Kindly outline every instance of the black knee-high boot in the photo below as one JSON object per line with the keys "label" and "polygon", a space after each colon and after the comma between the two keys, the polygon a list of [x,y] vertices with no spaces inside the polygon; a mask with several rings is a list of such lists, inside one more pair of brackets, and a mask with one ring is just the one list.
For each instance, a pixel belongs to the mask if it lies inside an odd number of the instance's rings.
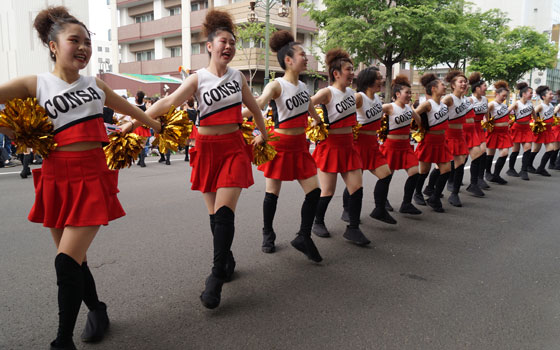
{"label": "black knee-high boot", "polygon": [[437,180],[438,179],[440,175],[440,170],[437,168],[433,168],[429,175],[428,182],[428,183],[424,189],[423,194],[424,194],[429,197],[433,194]]}
{"label": "black knee-high boot", "polygon": [[344,222],[349,222],[349,215],[348,210],[349,212],[348,205],[350,195],[347,188],[345,188],[343,192],[343,197],[342,195],[343,203],[343,212],[341,216],[341,220],[346,221]]}
{"label": "black knee-high boot", "polygon": [[527,171],[530,173],[535,173],[536,171],[536,170],[533,165],[534,160],[538,152],[535,152],[531,151],[530,154],[529,162],[527,167]]}
{"label": "black knee-high boot", "polygon": [[546,167],[546,164],[549,160],[553,151],[546,151],[541,160],[541,162],[537,170],[536,169],[536,173],[541,175],[543,176],[547,176],[547,177],[551,176],[550,173],[548,173],[545,167]]}
{"label": "black knee-high boot", "polygon": [[500,176],[501,171],[503,168],[505,164],[507,157],[508,156],[500,156],[495,164],[493,176],[491,181],[500,184],[507,184],[507,181]]}
{"label": "black knee-high boot", "polygon": [[386,177],[378,180],[374,189],[374,197],[375,207],[371,213],[370,212],[370,217],[384,222],[390,224],[396,224],[396,220],[390,215],[386,208],[385,203],[387,202],[387,198],[389,190],[390,183],[392,179],[392,173]]}
{"label": "black knee-high boot", "polygon": [[399,212],[403,213],[416,215],[421,214],[421,211],[414,207],[411,202],[416,186],[419,176],[419,174],[415,174],[408,177],[405,183],[404,190],[403,201],[399,210]]}
{"label": "black knee-high boot", "polygon": [[549,166],[548,168],[550,169],[554,169],[555,167],[558,154],[558,151],[560,150],[553,150],[551,154]]}
{"label": "black knee-high boot", "polygon": [[[459,193],[462,181],[464,174],[464,164],[460,164],[462,165],[456,167],[453,175],[454,177],[452,184],[453,182],[453,187],[452,192],[448,198],[448,202],[454,206],[458,207],[462,207],[462,204],[459,197]],[[449,179],[448,182],[449,184]]]}
{"label": "black knee-high boot", "polygon": [[27,178],[31,173],[29,166],[29,165],[31,162],[33,155],[31,154],[24,154],[23,157],[22,162],[23,168],[21,172],[20,173],[21,178]]}
{"label": "black knee-high boot", "polygon": [[447,187],[448,191],[452,192],[453,190],[453,186],[455,178],[455,163],[453,159],[451,162],[451,166],[450,175],[448,179]]}
{"label": "black knee-high boot", "polygon": [[325,214],[327,210],[329,204],[333,196],[321,196],[318,203],[313,226],[311,231],[319,237],[329,237],[330,234],[325,225],[324,220]]}
{"label": "black knee-high boot", "polygon": [[446,172],[448,173],[440,174],[438,178],[435,185],[434,191],[431,195],[426,202],[429,206],[433,208],[437,212],[444,212],[443,206],[440,198],[443,191],[450,175],[450,172]]}
{"label": "black knee-high boot", "polygon": [[170,165],[171,164],[170,162],[170,158],[171,152],[169,149],[165,155],[165,163],[166,165]]}
{"label": "black knee-high boot", "polygon": [[490,187],[486,182],[484,178],[484,174],[486,169],[486,161],[488,157],[487,156],[486,152],[485,152],[478,158],[480,159],[479,163],[478,184],[481,189],[490,189]]}
{"label": "black knee-high boot", "polygon": [[485,196],[484,192],[481,189],[479,182],[481,182],[478,177],[480,171],[481,163],[481,157],[478,158],[471,161],[470,170],[470,184],[466,190],[474,196],[477,197],[481,197]]}
{"label": "black knee-high boot", "polygon": [[263,235],[262,251],[266,253],[273,253],[275,250],[275,240],[276,236],[273,227],[273,222],[275,214],[277,208],[277,204],[278,196],[272,193],[267,192],[264,199],[263,204],[263,216],[264,226],[262,231]]}
{"label": "black knee-high boot", "polygon": [[519,151],[517,152],[512,152],[509,157],[509,170],[511,170],[515,171],[515,164],[518,156],[520,152]]}
{"label": "black knee-high boot", "polygon": [[427,173],[425,174],[419,174],[414,193],[413,197],[414,201],[416,204],[425,206],[426,205],[424,197],[422,193],[422,191],[425,181],[429,174]]}
{"label": "black knee-high boot", "polygon": [[492,167],[494,156],[494,155],[487,154],[485,168],[485,179],[487,180],[491,180],[493,176],[492,171]]}
{"label": "black knee-high boot", "polygon": [[348,202],[350,222],[346,229],[345,234],[344,232],[343,237],[358,245],[366,245],[371,242],[366,238],[362,232],[359,227],[363,196],[363,189],[362,187],[351,194]]}
{"label": "black knee-high boot", "polygon": [[75,324],[84,295],[84,277],[81,265],[76,262],[73,258],[63,253],[59,253],[55,259],[55,266],[57,277],[58,293],[59,315],[59,324],[57,337],[51,344],[51,348],[75,349],[72,337]]}
{"label": "black knee-high boot", "polygon": [[301,220],[300,229],[295,239],[290,242],[292,246],[306,255],[311,260],[317,262],[323,261],[319,252],[311,238],[311,233],[313,222],[319,201],[321,189],[317,188],[307,193],[301,208]]}
{"label": "black knee-high boot", "polygon": [[[228,256],[226,267],[226,275],[225,282],[229,282],[233,279],[233,275],[235,270],[236,264],[232,251],[230,249]],[[215,223],[215,214],[209,214],[209,217],[211,232],[214,237]]]}
{"label": "black knee-high boot", "polygon": [[96,289],[95,281],[87,264],[87,262],[83,262],[81,267],[83,272],[84,280],[84,289],[83,300],[90,311],[88,312],[86,325],[81,336],[82,341],[87,342],[97,342],[101,340],[109,326],[109,320],[105,303],[99,301]]}
{"label": "black knee-high boot", "polygon": [[210,309],[216,308],[220,304],[222,287],[227,275],[227,265],[235,230],[234,224],[235,214],[228,206],[223,206],[216,211],[214,218],[215,223],[213,240],[214,254],[212,272],[206,281],[206,286],[205,291],[201,294],[200,298],[204,306]]}

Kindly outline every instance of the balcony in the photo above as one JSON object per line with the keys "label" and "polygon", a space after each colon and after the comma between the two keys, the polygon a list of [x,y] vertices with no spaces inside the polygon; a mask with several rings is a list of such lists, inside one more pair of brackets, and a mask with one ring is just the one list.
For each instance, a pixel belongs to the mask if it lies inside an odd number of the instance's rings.
{"label": "balcony", "polygon": [[141,23],[136,23],[124,26],[118,27],[118,39],[119,43],[130,43],[158,37],[164,37],[174,35],[181,34],[181,16],[168,16],[157,20]]}
{"label": "balcony", "polygon": [[171,74],[175,74],[175,76],[178,71],[178,67],[182,65],[182,57],[172,57],[155,60],[145,61],[140,61],[124,63],[119,63],[119,72],[124,73],[143,74],[160,75]]}
{"label": "balcony", "polygon": [[298,7],[297,12],[297,28],[303,30],[316,33],[318,30],[318,28],[315,22],[308,16],[307,15],[307,11],[303,9]]}
{"label": "balcony", "polygon": [[118,8],[125,7],[135,6],[140,5],[154,1],[152,0],[117,0],[116,2]]}

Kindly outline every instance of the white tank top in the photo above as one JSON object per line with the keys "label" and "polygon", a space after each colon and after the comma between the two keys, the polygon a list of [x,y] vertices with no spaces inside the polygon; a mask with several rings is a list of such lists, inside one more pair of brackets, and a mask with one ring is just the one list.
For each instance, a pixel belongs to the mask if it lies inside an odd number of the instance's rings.
{"label": "white tank top", "polygon": [[306,127],[308,123],[307,117],[310,98],[306,84],[300,81],[295,85],[282,78],[274,79],[280,84],[282,91],[279,97],[271,101],[271,105],[273,113],[273,118],[276,128],[285,128]]}
{"label": "white tank top", "polygon": [[448,117],[449,121],[452,121],[464,117],[467,113],[469,111],[468,106],[463,98],[459,98],[453,94],[450,94],[453,100],[453,105],[449,108],[448,113]]}
{"label": "white tank top", "polygon": [[493,101],[489,104],[494,106],[491,115],[494,119],[494,121],[497,121],[507,116],[508,114],[508,108],[506,104],[502,103],[500,104],[495,101]]}
{"label": "white tank top", "polygon": [[381,119],[383,115],[383,111],[382,104],[377,94],[374,94],[374,98],[370,99],[364,92],[359,92],[362,97],[362,107],[357,110],[357,119],[359,123],[363,126],[371,123]]}
{"label": "white tank top", "polygon": [[488,101],[486,97],[482,95],[480,100],[478,100],[473,94],[471,97],[474,102],[473,107],[475,114],[479,115],[482,114],[486,114],[488,111]]}
{"label": "white tank top", "polygon": [[528,117],[532,114],[533,110],[533,106],[530,100],[528,100],[526,104],[525,104],[521,102],[523,101],[519,100],[515,103],[517,103],[517,108],[515,112],[516,121],[517,120],[523,119]]}
{"label": "white tank top", "polygon": [[395,103],[391,103],[392,107],[392,113],[388,116],[389,126],[389,133],[396,134],[409,134],[412,117],[413,113],[411,108],[407,103],[403,109]]}
{"label": "white tank top", "polygon": [[330,86],[328,87],[331,92],[331,101],[326,105],[322,105],[323,113],[325,120],[325,122],[329,124],[329,128],[339,128],[348,126],[352,126],[356,124],[356,103],[354,95],[355,91],[347,86],[345,93],[336,88]]}
{"label": "white tank top", "polygon": [[196,73],[198,77],[198,87],[195,96],[198,103],[198,114],[197,125],[216,125],[242,122],[241,112],[242,96],[242,79],[241,72],[228,67],[226,72],[223,76],[219,77],[210,72],[205,68],[198,70]]}
{"label": "white tank top", "polygon": [[547,104],[549,105],[543,103],[542,106],[542,110],[540,113],[544,121],[551,119],[554,115],[554,112],[555,106],[551,104]]}
{"label": "white tank top", "polygon": [[97,85],[95,77],[85,76],[80,75],[77,81],[70,84],[61,79],[49,72],[37,75],[37,86],[36,97],[39,104],[45,109],[53,124],[55,134],[78,123],[97,118],[102,118],[105,101],[105,94]]}
{"label": "white tank top", "polygon": [[426,113],[427,117],[428,124],[431,130],[438,130],[437,126],[446,123],[448,120],[448,106],[444,103],[440,101],[439,106],[433,99],[429,99],[431,106],[431,110]]}

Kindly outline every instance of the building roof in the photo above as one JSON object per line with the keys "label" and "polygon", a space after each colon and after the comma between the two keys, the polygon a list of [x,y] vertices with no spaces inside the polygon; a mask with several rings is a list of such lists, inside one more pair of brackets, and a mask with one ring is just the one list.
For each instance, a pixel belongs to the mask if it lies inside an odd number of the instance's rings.
{"label": "building roof", "polygon": [[182,82],[181,80],[171,77],[165,77],[153,75],[138,74],[126,73],[120,73],[115,75],[120,75],[129,78],[145,83],[168,83],[181,84]]}

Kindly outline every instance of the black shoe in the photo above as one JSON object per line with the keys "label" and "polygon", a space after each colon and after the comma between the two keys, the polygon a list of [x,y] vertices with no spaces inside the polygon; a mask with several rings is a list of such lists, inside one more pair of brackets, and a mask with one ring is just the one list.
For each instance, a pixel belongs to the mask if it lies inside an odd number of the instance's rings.
{"label": "black shoe", "polygon": [[226,273],[224,282],[229,282],[233,279],[234,271],[235,273],[236,262],[233,256],[233,255],[232,251],[229,251],[227,258],[226,266],[225,271]]}
{"label": "black shoe", "polygon": [[426,206],[426,204],[424,196],[422,194],[415,191],[414,196],[413,194],[413,199],[415,203],[422,206]]}
{"label": "black shoe", "polygon": [[432,195],[432,196],[427,199],[426,201],[427,205],[431,207],[434,211],[441,213],[445,212],[445,210],[443,208],[441,200]]}
{"label": "black shoe", "polygon": [[160,163],[163,163],[167,160],[165,158],[161,158],[157,161]]}
{"label": "black shoe", "polygon": [[477,183],[480,188],[484,190],[486,190],[490,189],[490,187],[486,182],[483,177],[479,178]]}
{"label": "black shoe", "polygon": [[397,222],[389,213],[385,208],[380,208],[376,207],[370,214],[370,217],[389,224],[396,224]]}
{"label": "black shoe", "polygon": [[466,190],[474,196],[477,197],[484,197],[485,195],[485,194],[480,188],[478,185],[479,184],[470,184],[467,188]]}
{"label": "black shoe", "polygon": [[341,216],[341,220],[346,222],[349,223],[350,221],[349,215],[348,211],[344,209]]}
{"label": "black shoe", "polygon": [[363,246],[367,245],[371,243],[371,241],[366,238],[363,233],[359,228],[352,228],[348,226],[347,227],[345,232],[343,235],[344,238],[358,245]]}
{"label": "black shoe", "polygon": [[536,170],[536,174],[538,174],[546,177],[550,177],[552,175],[545,169],[540,167]]}
{"label": "black shoe", "polygon": [[493,175],[490,181],[496,183],[501,184],[499,185],[504,185],[508,183],[507,181],[498,175]]}
{"label": "black shoe", "polygon": [[206,281],[205,285],[205,289],[200,296],[200,299],[204,307],[209,309],[213,309],[219,306],[221,299],[221,293],[224,280],[215,276],[212,274],[210,274]]}
{"label": "black shoe", "polygon": [[454,183],[449,181],[447,183],[447,189],[450,193],[451,192],[453,191]]}
{"label": "black shoe", "polygon": [[322,258],[319,252],[310,236],[305,236],[301,234],[298,234],[295,239],[291,241],[291,245],[296,249],[304,254],[311,260],[315,262],[321,262]]}
{"label": "black shoe", "polygon": [[84,342],[98,342],[102,340],[106,332],[109,327],[109,320],[106,309],[106,304],[100,301],[100,305],[97,309],[88,312],[86,325],[81,335],[81,340]]}
{"label": "black shoe", "polygon": [[325,238],[330,237],[330,234],[326,227],[324,223],[320,223],[314,222],[313,226],[312,227],[312,232],[319,237]]}
{"label": "black shoe", "polygon": [[188,152],[184,159],[185,162],[189,162],[189,159]]}
{"label": "black shoe", "polygon": [[389,204],[389,200],[386,200],[385,207],[386,210],[390,212],[393,212],[394,210],[390,203]]}
{"label": "black shoe", "polygon": [[411,203],[402,203],[401,208],[400,206],[399,212],[405,214],[418,215],[422,213],[419,209],[418,209]]}
{"label": "black shoe", "polygon": [[530,180],[528,175],[527,171],[523,171],[522,169],[519,174],[521,179],[527,181],[529,181]]}
{"label": "black shoe", "polygon": [[28,175],[26,171],[25,170],[25,169],[20,172],[20,177],[24,179],[28,177]]}
{"label": "black shoe", "polygon": [[425,187],[424,191],[423,189],[423,194],[427,196],[428,197],[429,197],[433,194],[435,189],[432,187]]}
{"label": "black shoe", "polygon": [[70,342],[66,344],[62,345],[57,344],[55,339],[55,341],[51,342],[50,345],[50,349],[53,350],[77,350],[76,346],[75,345],[71,339]]}
{"label": "black shoe", "polygon": [[448,202],[452,205],[456,207],[462,207],[462,204],[458,195],[459,194],[451,193],[448,199]]}
{"label": "black shoe", "polygon": [[493,176],[493,174],[488,172],[485,172],[485,173],[484,177],[486,181],[492,182]]}
{"label": "black shoe", "polygon": [[508,169],[506,172],[507,175],[513,177],[520,177],[520,174],[514,169]]}
{"label": "black shoe", "polygon": [[275,242],[276,236],[274,231],[266,232],[263,228],[263,236],[262,251],[265,253],[271,253],[275,252]]}
{"label": "black shoe", "polygon": [[536,169],[531,165],[530,164],[527,168],[527,172],[532,173],[536,173]]}
{"label": "black shoe", "polygon": [[167,165],[171,165],[170,160],[166,160],[165,163]]}

